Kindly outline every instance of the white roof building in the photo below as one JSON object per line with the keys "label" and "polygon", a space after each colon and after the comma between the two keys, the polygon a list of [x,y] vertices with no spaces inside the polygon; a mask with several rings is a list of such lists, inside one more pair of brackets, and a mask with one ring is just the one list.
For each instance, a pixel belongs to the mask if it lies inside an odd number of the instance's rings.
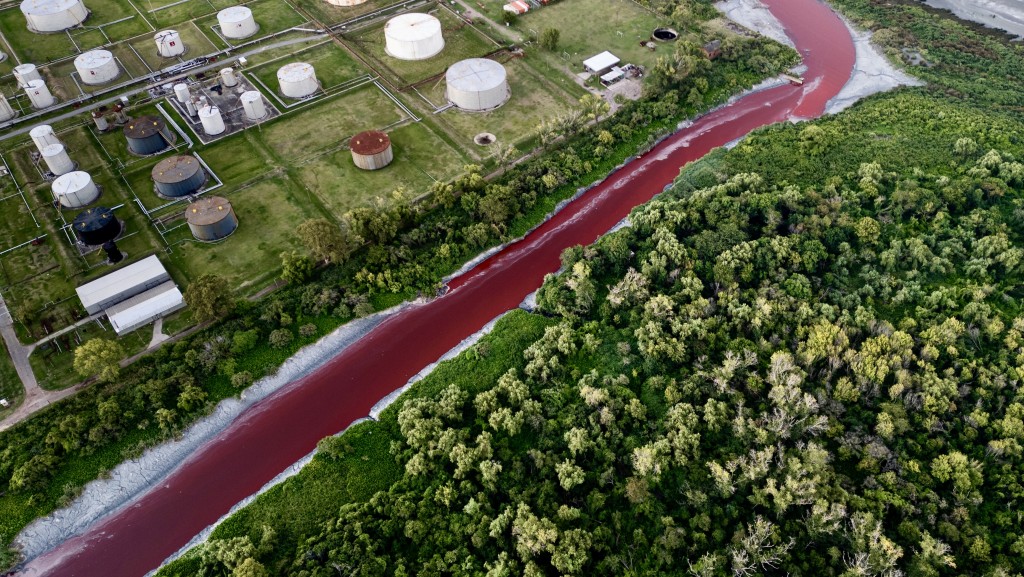
{"label": "white roof building", "polygon": [[117,334],[121,335],[132,331],[185,306],[182,294],[173,281],[168,281],[118,303],[106,309],[105,313]]}
{"label": "white roof building", "polygon": [[605,51],[588,59],[583,62],[583,66],[587,71],[598,74],[603,74],[619,63],[620,59],[609,51]]}
{"label": "white roof building", "polygon": [[87,313],[91,315],[109,308],[116,304],[171,280],[170,275],[156,256],[151,256],[146,258],[76,288],[77,293]]}

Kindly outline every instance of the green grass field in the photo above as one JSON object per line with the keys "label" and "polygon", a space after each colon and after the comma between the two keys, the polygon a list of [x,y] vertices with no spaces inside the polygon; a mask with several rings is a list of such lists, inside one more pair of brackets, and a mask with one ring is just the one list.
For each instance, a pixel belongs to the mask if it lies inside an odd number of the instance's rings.
{"label": "green grass field", "polygon": [[247,71],[255,76],[268,88],[282,98],[276,73],[280,67],[293,62],[305,62],[313,66],[318,80],[323,90],[329,90],[366,73],[365,69],[360,65],[342,48],[330,41],[298,51],[293,47],[289,50],[281,48],[281,54],[271,59],[263,60],[259,66],[250,66]]}
{"label": "green grass field", "polygon": [[329,4],[323,0],[293,0],[295,5],[308,12],[316,19],[328,26],[344,22],[371,12],[396,4],[402,0],[370,0],[355,6],[340,7]]}

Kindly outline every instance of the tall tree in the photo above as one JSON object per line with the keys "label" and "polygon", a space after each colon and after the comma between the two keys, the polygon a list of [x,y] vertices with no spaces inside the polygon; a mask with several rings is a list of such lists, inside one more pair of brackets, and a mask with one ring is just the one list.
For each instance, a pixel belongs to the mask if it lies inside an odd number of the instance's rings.
{"label": "tall tree", "polygon": [[83,376],[97,375],[98,379],[103,382],[110,382],[118,377],[120,370],[119,363],[125,355],[123,348],[118,342],[110,339],[97,338],[87,341],[75,350],[73,365],[76,371]]}
{"label": "tall tree", "polygon": [[328,263],[341,261],[351,250],[353,243],[351,237],[346,234],[341,227],[323,218],[316,218],[307,220],[300,224],[296,230],[300,240],[310,252],[314,259]]}
{"label": "tall tree", "polygon": [[201,323],[227,314],[234,306],[226,280],[222,277],[214,274],[204,274],[189,284],[183,295],[185,301],[192,311],[193,317]]}

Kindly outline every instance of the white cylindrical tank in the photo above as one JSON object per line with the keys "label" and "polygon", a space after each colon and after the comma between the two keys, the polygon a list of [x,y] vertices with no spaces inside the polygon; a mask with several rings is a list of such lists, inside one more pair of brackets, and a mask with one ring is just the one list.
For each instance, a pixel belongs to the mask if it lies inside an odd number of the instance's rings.
{"label": "white cylindrical tank", "polygon": [[300,98],[308,96],[316,92],[319,87],[313,66],[307,63],[301,62],[297,62],[284,65],[277,72],[281,93],[285,96],[292,98]]}
{"label": "white cylindrical tank", "polygon": [[220,71],[220,80],[222,85],[226,87],[233,87],[237,85],[238,81],[232,68],[225,68]]}
{"label": "white cylindrical tank", "polygon": [[197,110],[195,104],[190,98],[185,104],[187,112],[189,116],[196,116]]}
{"label": "white cylindrical tank", "polygon": [[31,139],[36,147],[40,152],[47,146],[53,144],[61,144],[60,140],[56,136],[51,126],[46,124],[33,127],[29,133]]}
{"label": "white cylindrical tank", "polygon": [[97,129],[102,132],[109,129],[109,123],[104,113],[98,110],[94,110],[91,115]]}
{"label": "white cylindrical tank", "polygon": [[243,92],[240,98],[246,118],[250,120],[259,120],[267,117],[267,112],[260,92],[254,90]]}
{"label": "white cylindrical tank", "polygon": [[157,33],[154,38],[157,48],[159,56],[166,58],[170,58],[179,56],[185,53],[185,46],[178,32],[174,30],[165,30]]}
{"label": "white cylindrical tank", "polygon": [[99,195],[99,191],[89,174],[83,171],[72,171],[56,178],[51,186],[54,197],[64,208],[78,208],[83,207],[95,201]]}
{"label": "white cylindrical tank", "polygon": [[368,1],[369,0],[324,0],[329,4],[336,6],[343,7],[348,7],[360,5]]}
{"label": "white cylindrical tank", "polygon": [[33,108],[42,109],[52,106],[56,101],[45,84],[42,80],[32,80],[24,90],[29,98]]}
{"label": "white cylindrical tank", "polygon": [[108,83],[118,77],[119,71],[116,60],[110,51],[99,49],[86,52],[80,55],[75,59],[74,64],[82,82],[88,85],[96,85]]}
{"label": "white cylindrical tank", "polygon": [[15,78],[18,84],[19,88],[23,88],[27,87],[29,82],[33,80],[43,80],[36,66],[31,63],[25,63],[14,67],[13,72]]}
{"label": "white cylindrical tank", "polygon": [[34,32],[58,32],[79,25],[87,18],[89,13],[82,0],[24,0],[19,7],[26,18],[28,29]]}
{"label": "white cylindrical tank", "polygon": [[510,96],[506,71],[502,64],[492,60],[480,58],[472,58],[454,63],[446,72],[447,96],[450,102],[460,109],[475,111],[489,110],[502,105]]}
{"label": "white cylindrical tank", "polygon": [[428,14],[420,13],[407,13],[395,17],[387,22],[384,29],[386,44],[386,51],[390,56],[404,60],[420,60],[429,58],[439,53],[444,47],[441,24],[437,18]]}
{"label": "white cylindrical tank", "polygon": [[41,151],[42,158],[52,174],[59,176],[66,174],[74,170],[74,166],[63,144],[50,144],[44,147]]}
{"label": "white cylindrical tank", "polygon": [[227,38],[236,39],[242,39],[251,36],[257,32],[258,27],[253,17],[252,11],[248,7],[240,6],[233,6],[220,11],[217,16],[222,35]]}
{"label": "white cylindrical tank", "polygon": [[207,134],[212,136],[220,134],[225,131],[225,125],[220,110],[215,106],[207,106],[200,110],[198,114],[204,130]]}
{"label": "white cylindrical tank", "polygon": [[0,93],[0,121],[5,121],[10,119],[16,116],[16,112],[7,100],[6,96]]}
{"label": "white cylindrical tank", "polygon": [[184,104],[190,100],[191,96],[190,91],[187,85],[183,83],[175,84],[173,89],[176,98],[180,103]]}

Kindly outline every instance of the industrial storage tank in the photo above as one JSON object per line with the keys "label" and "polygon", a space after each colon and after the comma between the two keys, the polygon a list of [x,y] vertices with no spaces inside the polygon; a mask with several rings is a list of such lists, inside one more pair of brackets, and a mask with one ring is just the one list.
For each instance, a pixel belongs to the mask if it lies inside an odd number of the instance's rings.
{"label": "industrial storage tank", "polygon": [[33,80],[42,80],[41,74],[39,72],[37,67],[31,63],[25,63],[14,67],[13,72],[16,81],[19,87],[23,88],[27,87],[29,82]]}
{"label": "industrial storage tank", "polygon": [[191,99],[191,94],[187,84],[182,83],[178,83],[174,85],[173,89],[175,96],[179,103],[184,104]]}
{"label": "industrial storage tank", "polygon": [[60,140],[56,136],[51,126],[46,124],[33,127],[29,133],[31,139],[40,153],[47,145],[54,144],[59,144]]}
{"label": "industrial storage tank", "polygon": [[388,165],[393,159],[393,152],[389,136],[385,132],[371,130],[359,133],[350,140],[350,147],[353,160],[357,167],[367,170],[376,170]]}
{"label": "industrial storage tank", "polygon": [[44,147],[41,151],[41,155],[50,172],[57,176],[60,176],[74,171],[74,165],[69,156],[63,144],[56,144],[50,144]]}
{"label": "industrial storage tank", "polygon": [[179,56],[185,53],[186,48],[180,37],[179,33],[174,30],[165,30],[157,33],[154,38],[157,48],[159,57],[170,58]]}
{"label": "industrial storage tank", "polygon": [[58,32],[79,25],[87,18],[89,13],[82,0],[24,0],[19,7],[26,18],[28,29],[34,32]]}
{"label": "industrial storage tank", "polygon": [[94,122],[97,129],[102,132],[109,129],[109,123],[106,117],[106,113],[102,109],[94,110],[91,114]]}
{"label": "industrial storage tank", "polygon": [[164,122],[161,118],[154,116],[143,116],[126,123],[123,130],[126,137],[129,150],[133,153],[139,155],[149,155],[157,153],[169,147],[173,139]]}
{"label": "industrial storage tank", "polygon": [[39,109],[47,108],[55,104],[56,100],[50,92],[43,80],[31,80],[25,90],[26,94],[34,108]]}
{"label": "industrial storage tank", "polygon": [[56,178],[52,185],[52,191],[55,199],[65,208],[78,208],[83,207],[95,201],[99,195],[99,190],[88,173],[83,171],[73,171]]}
{"label": "industrial storage tank", "polygon": [[384,28],[387,55],[404,60],[420,60],[429,58],[439,53],[444,47],[441,24],[437,18],[428,14],[420,13],[407,13],[395,17],[388,21]]}
{"label": "industrial storage tank", "polygon": [[510,98],[510,91],[507,81],[507,74],[503,65],[495,61],[481,58],[473,58],[456,62],[446,71],[447,96],[449,101],[460,109],[475,111],[489,110],[500,106]]}
{"label": "industrial storage tank", "polygon": [[251,36],[257,32],[258,27],[253,17],[252,12],[248,7],[240,6],[233,6],[220,11],[217,16],[222,35],[227,38],[236,39],[242,39]]}
{"label": "industrial storage tank", "polygon": [[225,132],[225,124],[219,108],[215,106],[207,106],[198,111],[198,115],[202,124],[205,133],[211,136],[214,136]]}
{"label": "industrial storage tank", "polygon": [[72,224],[72,228],[76,236],[83,244],[96,246],[112,241],[121,233],[121,225],[115,216],[112,210],[106,207],[98,206],[87,209],[76,216]]}
{"label": "industrial storage tank", "polygon": [[185,215],[190,229],[196,239],[206,241],[217,241],[229,236],[238,226],[237,219],[228,200],[221,197],[214,196],[201,199],[185,208]]}
{"label": "industrial storage tank", "polygon": [[292,98],[302,98],[310,95],[314,93],[318,90],[319,86],[313,66],[307,63],[301,62],[296,62],[284,65],[277,72],[281,93],[285,96]]}
{"label": "industrial storage tank", "polygon": [[246,118],[254,121],[262,119],[267,116],[267,111],[265,107],[261,93],[256,90],[243,92],[240,98]]}
{"label": "industrial storage tank", "polygon": [[88,85],[96,85],[108,83],[116,78],[119,73],[118,65],[112,53],[107,50],[98,49],[83,53],[74,59],[74,64],[82,82]]}
{"label": "industrial storage tank", "polygon": [[0,93],[0,121],[5,121],[10,119],[16,116],[16,112],[7,100],[6,96]]}
{"label": "industrial storage tank", "polygon": [[227,68],[220,70],[219,74],[221,83],[224,87],[233,87],[238,84],[238,80],[234,72],[233,68]]}
{"label": "industrial storage tank", "polygon": [[200,162],[192,156],[183,155],[169,157],[159,162],[152,170],[152,176],[157,194],[169,198],[175,198],[189,195],[198,192],[206,182],[207,176]]}

